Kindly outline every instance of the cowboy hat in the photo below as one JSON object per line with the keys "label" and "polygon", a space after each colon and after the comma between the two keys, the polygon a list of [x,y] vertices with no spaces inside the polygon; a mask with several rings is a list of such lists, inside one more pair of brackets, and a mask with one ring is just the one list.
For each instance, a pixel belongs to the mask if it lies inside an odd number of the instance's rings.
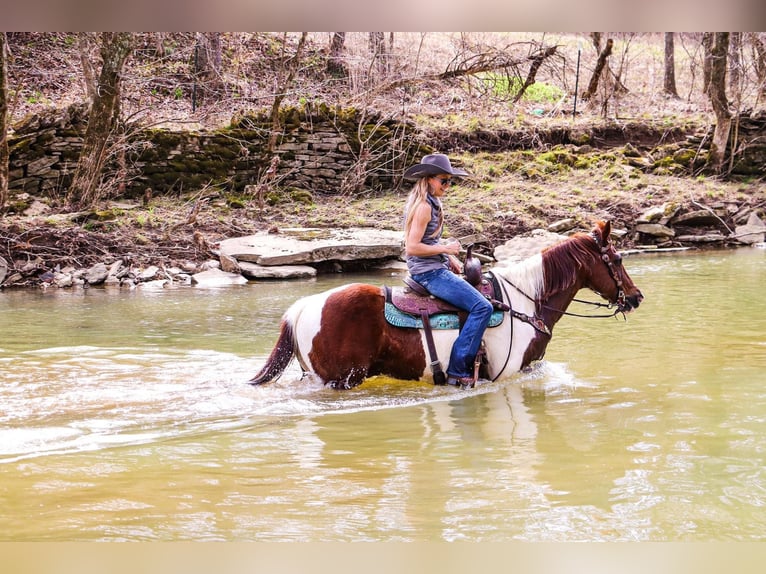
{"label": "cowboy hat", "polygon": [[449,158],[443,154],[430,154],[424,156],[419,164],[409,167],[404,173],[403,178],[412,180],[427,176],[442,174],[447,174],[455,176],[469,176],[467,172],[461,169],[452,167]]}

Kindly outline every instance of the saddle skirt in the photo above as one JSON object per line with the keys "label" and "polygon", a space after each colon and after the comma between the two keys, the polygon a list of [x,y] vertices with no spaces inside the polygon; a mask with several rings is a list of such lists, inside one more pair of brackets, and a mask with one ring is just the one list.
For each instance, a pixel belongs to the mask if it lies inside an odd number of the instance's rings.
{"label": "saddle skirt", "polygon": [[[467,313],[445,301],[430,295],[421,295],[409,287],[392,287],[384,286],[383,291],[385,302],[384,314],[386,319],[391,325],[408,328],[424,328],[422,317],[425,313],[428,317],[428,321],[432,329],[459,329]],[[508,306],[504,304],[495,278],[490,274],[485,274],[476,288],[495,306],[488,327],[495,327],[501,324]]]}

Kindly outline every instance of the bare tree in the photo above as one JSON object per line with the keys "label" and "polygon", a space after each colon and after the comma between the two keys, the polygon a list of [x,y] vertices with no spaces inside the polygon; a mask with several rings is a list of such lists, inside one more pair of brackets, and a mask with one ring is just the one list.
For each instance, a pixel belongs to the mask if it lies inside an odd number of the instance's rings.
{"label": "bare tree", "polygon": [[755,32],[747,33],[747,37],[753,49],[753,59],[758,87],[758,94],[762,96],[766,96],[766,45],[763,40],[760,33]]}
{"label": "bare tree", "polygon": [[528,87],[535,83],[536,79],[536,75],[544,61],[555,54],[557,50],[557,46],[552,46],[545,49],[541,49],[529,57],[532,62],[526,78],[524,82],[513,100],[513,104],[517,102],[522,98]]}
{"label": "bare tree", "polygon": [[702,37],[703,57],[703,77],[702,90],[703,94],[708,94],[711,79],[713,62],[712,64],[712,58],[714,38],[714,33],[709,32],[705,32]]}
{"label": "bare tree", "polygon": [[742,40],[742,32],[730,32],[730,38],[728,59],[729,81],[729,86],[732,93],[740,94],[741,90],[741,81],[743,77]]}
{"label": "bare tree", "polygon": [[348,76],[348,70],[344,61],[343,56],[346,32],[334,32],[331,41],[329,51],[329,55],[326,68],[328,74],[335,77],[344,78]]}
{"label": "bare tree", "polygon": [[194,55],[194,64],[195,86],[199,83],[200,87],[200,92],[203,98],[219,93],[223,86],[221,71],[222,59],[221,32],[203,32],[197,34]]}
{"label": "bare tree", "polygon": [[674,47],[674,32],[666,32],[664,35],[664,92],[669,95],[677,98],[679,97],[676,86],[675,74]]}
{"label": "bare tree", "polygon": [[729,33],[714,33],[708,53],[706,48],[705,59],[710,62],[710,77],[707,91],[716,117],[716,124],[711,144],[708,165],[715,173],[722,173],[732,121],[726,91],[727,56],[729,47]]}
{"label": "bare tree", "polygon": [[121,74],[124,64],[132,49],[134,34],[121,32],[119,33],[105,32],[100,34],[100,50],[102,62],[96,94],[90,108],[88,124],[81,152],[72,182],[67,195],[67,199],[71,205],[91,206],[101,199],[99,187],[102,171],[111,150],[111,142],[119,115]]}
{"label": "bare tree", "polygon": [[[298,70],[301,55],[308,36],[308,32],[302,32],[294,54],[283,58],[283,68],[282,72],[283,76],[280,80],[275,93],[271,111],[271,132],[266,153],[271,154],[276,146],[277,140],[281,132],[280,111],[281,104],[286,96]],[[282,45],[286,46],[287,42],[287,34],[285,33]]]}
{"label": "bare tree", "polygon": [[89,103],[93,102],[95,98],[97,90],[97,84],[96,73],[93,65],[94,55],[97,49],[97,34],[89,32],[85,32],[77,34],[77,43],[83,75],[85,89]]}
{"label": "bare tree", "polygon": [[372,63],[377,69],[379,75],[384,76],[389,72],[389,59],[385,39],[385,33],[381,32],[370,32],[369,35],[370,50],[372,57]]}
{"label": "bare tree", "polygon": [[[606,42],[604,49],[600,51],[597,62],[587,88],[580,98],[583,100],[589,100],[595,93],[598,88],[599,80],[606,65],[608,57],[612,54],[613,45],[613,41],[610,37]],[[594,33],[594,43],[598,48],[600,36],[596,33]]]}
{"label": "bare tree", "polygon": [[9,118],[8,94],[7,37],[5,32],[0,32],[0,213],[3,210],[8,200],[9,168],[9,153],[7,137]]}

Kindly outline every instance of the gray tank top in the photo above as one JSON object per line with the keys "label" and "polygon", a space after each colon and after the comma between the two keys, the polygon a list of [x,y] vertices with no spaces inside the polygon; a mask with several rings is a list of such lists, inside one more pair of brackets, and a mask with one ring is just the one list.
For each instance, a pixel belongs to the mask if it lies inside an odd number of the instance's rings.
{"label": "gray tank top", "polygon": [[[448,267],[448,259],[445,254],[440,254],[426,257],[412,256],[407,256],[406,261],[409,272],[413,275],[429,271],[443,267]],[[427,245],[434,245],[440,242],[441,233],[434,237],[433,234],[439,225],[441,205],[438,199],[428,194],[427,199],[431,207],[431,219],[427,225],[421,242]],[[407,213],[405,213],[405,220],[406,222]]]}

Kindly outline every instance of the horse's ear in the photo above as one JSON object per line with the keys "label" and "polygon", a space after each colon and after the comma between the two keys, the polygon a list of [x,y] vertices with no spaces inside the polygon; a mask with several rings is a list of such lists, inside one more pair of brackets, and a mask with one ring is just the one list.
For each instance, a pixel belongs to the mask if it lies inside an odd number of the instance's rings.
{"label": "horse's ear", "polygon": [[611,230],[611,221],[598,221],[594,230],[598,234],[599,238],[599,244],[603,246],[607,244],[610,238]]}

